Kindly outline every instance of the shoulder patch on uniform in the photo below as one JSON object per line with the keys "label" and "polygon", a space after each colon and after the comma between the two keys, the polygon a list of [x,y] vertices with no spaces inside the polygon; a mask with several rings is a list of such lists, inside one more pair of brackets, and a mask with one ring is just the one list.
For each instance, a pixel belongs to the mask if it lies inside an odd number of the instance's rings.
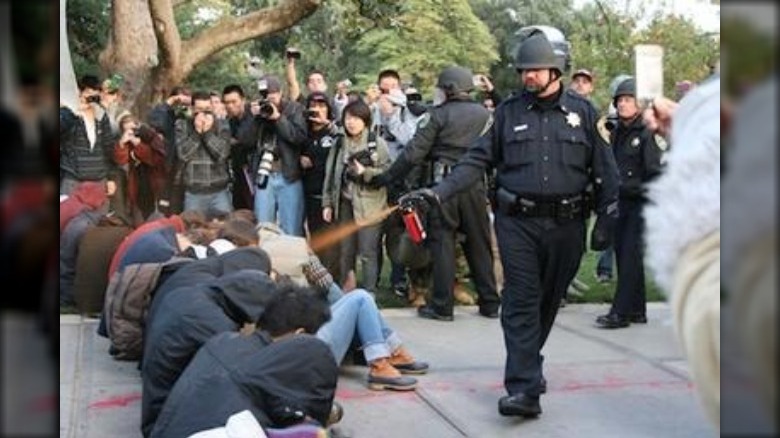
{"label": "shoulder patch on uniform", "polygon": [[421,116],[417,123],[418,127],[418,129],[423,128],[428,125],[429,121],[430,123],[431,116],[429,112],[427,112],[422,116]]}

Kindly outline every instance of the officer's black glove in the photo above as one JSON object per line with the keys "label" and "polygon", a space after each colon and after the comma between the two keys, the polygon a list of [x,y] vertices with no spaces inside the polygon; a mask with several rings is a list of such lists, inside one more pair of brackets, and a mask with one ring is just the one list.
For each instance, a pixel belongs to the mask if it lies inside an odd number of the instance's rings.
{"label": "officer's black glove", "polygon": [[595,224],[591,233],[590,246],[593,251],[603,251],[608,249],[612,244],[614,231],[615,217],[611,215],[599,215],[596,220]]}
{"label": "officer's black glove", "polygon": [[421,203],[429,207],[439,206],[441,202],[438,194],[429,188],[423,188],[421,189],[414,190],[400,197],[398,200],[399,205],[409,204],[418,205]]}
{"label": "officer's black glove", "polygon": [[388,186],[391,182],[387,172],[385,172],[374,176],[366,185],[368,187],[372,189],[377,189]]}

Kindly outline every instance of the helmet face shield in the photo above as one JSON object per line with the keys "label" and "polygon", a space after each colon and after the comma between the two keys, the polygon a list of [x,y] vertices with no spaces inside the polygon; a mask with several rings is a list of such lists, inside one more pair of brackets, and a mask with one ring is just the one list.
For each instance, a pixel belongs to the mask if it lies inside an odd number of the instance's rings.
{"label": "helmet face shield", "polygon": [[[569,71],[571,66],[570,51],[570,44],[566,39],[563,33],[558,29],[550,26],[542,25],[533,25],[522,28],[515,33],[516,42],[513,54],[515,61],[515,66],[516,70],[547,68],[557,69],[561,75]],[[545,58],[544,62],[531,63],[528,59],[524,59],[524,63],[519,62],[521,48],[526,41],[537,35],[542,35],[548,42],[551,47],[552,56]]]}

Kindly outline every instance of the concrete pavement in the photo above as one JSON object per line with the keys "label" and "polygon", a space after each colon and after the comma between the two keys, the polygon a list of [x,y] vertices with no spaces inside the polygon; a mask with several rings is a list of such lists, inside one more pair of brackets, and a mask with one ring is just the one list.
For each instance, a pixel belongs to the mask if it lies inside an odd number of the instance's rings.
{"label": "concrete pavement", "polygon": [[[716,435],[698,405],[683,356],[673,335],[669,307],[662,303],[650,303],[648,311],[649,323],[615,331],[599,330],[592,325],[595,317],[608,309],[603,305],[570,305],[562,309],[544,351],[548,393],[541,398],[543,414],[534,421],[501,417],[497,412],[497,401],[504,393],[502,381],[504,353],[500,322],[479,317],[473,307],[457,307],[455,323],[420,320],[412,309],[389,309],[382,312],[406,342],[412,353],[431,364],[430,374],[420,377],[418,391],[408,393],[374,392],[365,387],[367,367],[343,366],[336,399],[344,405],[345,415],[338,427],[341,432],[352,437],[619,437],[708,437]],[[95,335],[97,321],[73,315],[62,315],[60,326],[60,437],[139,437],[140,379],[135,363],[114,361],[107,353],[108,341]]]}

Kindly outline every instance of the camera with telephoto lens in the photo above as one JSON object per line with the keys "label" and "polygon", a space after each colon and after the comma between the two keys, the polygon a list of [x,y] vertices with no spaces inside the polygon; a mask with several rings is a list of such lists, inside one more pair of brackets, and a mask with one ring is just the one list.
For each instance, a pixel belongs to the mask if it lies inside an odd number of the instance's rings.
{"label": "camera with telephoto lens", "polygon": [[256,180],[256,184],[258,188],[265,188],[268,182],[269,178],[271,172],[273,167],[273,163],[275,156],[272,150],[268,149],[264,149],[261,156],[257,171]]}
{"label": "camera with telephoto lens", "polygon": [[260,97],[259,104],[259,116],[266,118],[271,117],[274,113],[275,109],[268,99],[268,85],[266,80],[262,79],[257,81],[258,93]]}

